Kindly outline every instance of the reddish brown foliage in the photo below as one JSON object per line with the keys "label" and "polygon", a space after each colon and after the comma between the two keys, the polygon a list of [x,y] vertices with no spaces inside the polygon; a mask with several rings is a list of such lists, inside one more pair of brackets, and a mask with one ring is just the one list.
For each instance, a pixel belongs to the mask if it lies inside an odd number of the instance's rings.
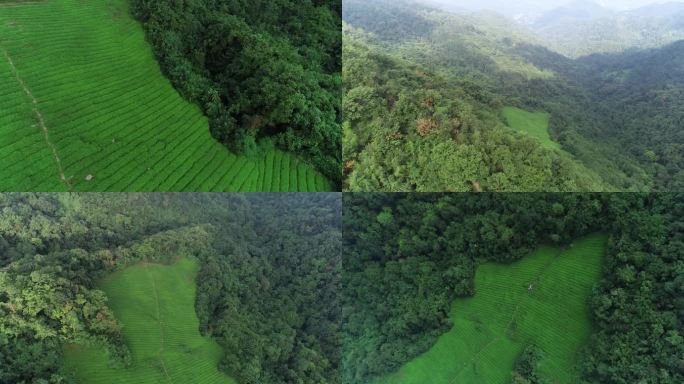
{"label": "reddish brown foliage", "polygon": [[422,118],[417,121],[417,132],[419,135],[424,137],[437,128],[437,124],[433,118]]}
{"label": "reddish brown foliage", "polygon": [[395,141],[400,140],[404,137],[403,136],[400,132],[394,132],[385,136],[388,141]]}
{"label": "reddish brown foliage", "polygon": [[344,175],[346,176],[350,174],[353,170],[355,165],[355,161],[353,160],[349,160],[345,162],[344,167]]}

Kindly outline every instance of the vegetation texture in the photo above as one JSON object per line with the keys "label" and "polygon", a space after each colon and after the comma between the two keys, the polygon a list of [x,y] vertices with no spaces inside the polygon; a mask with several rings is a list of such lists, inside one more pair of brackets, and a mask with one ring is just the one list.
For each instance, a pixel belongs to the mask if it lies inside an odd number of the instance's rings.
{"label": "vegetation texture", "polygon": [[339,183],[341,175],[341,126],[340,122],[341,86],[341,0],[260,0],[247,2],[239,0],[222,1],[210,0],[183,2],[172,0],[134,0],[134,13],[144,24],[148,37],[163,68],[177,89],[189,100],[199,105],[208,117],[212,135],[237,153],[255,153],[259,140],[267,138],[279,147],[302,155],[335,183]]}
{"label": "vegetation texture", "polygon": [[525,349],[532,347],[542,354],[534,366],[538,382],[563,383],[571,384],[579,382],[579,373],[576,366],[577,354],[590,335],[591,325],[587,303],[593,286],[599,279],[606,240],[604,236],[593,236],[573,242],[571,248],[564,250],[554,247],[543,247],[511,265],[489,263],[479,266],[475,275],[473,298],[455,300],[451,312],[452,329],[440,337],[426,353],[409,362],[396,373],[375,382],[379,384],[444,383],[509,383],[515,362]]}
{"label": "vegetation texture", "polygon": [[[448,13],[409,1],[351,0],[344,2],[344,41],[343,156],[345,163],[345,188],[351,191],[565,191],[681,191],[684,187],[684,111],[680,104],[684,88],[684,41],[677,41],[654,48],[588,56],[572,59],[548,49],[541,35],[495,13],[473,14]],[[524,129],[542,142],[504,127],[524,119],[519,113],[511,119],[510,112],[523,110],[548,115],[548,129],[541,128],[542,121],[526,124]]]}
{"label": "vegetation texture", "polygon": [[67,373],[76,377],[78,382],[98,384],[179,382],[203,384],[231,384],[236,383],[218,371],[217,366],[223,352],[216,342],[199,335],[199,322],[194,310],[196,292],[195,281],[198,266],[195,260],[184,258],[169,266],[144,263],[127,268],[107,278],[99,287],[108,297],[108,303],[121,327],[123,336],[130,350],[131,362],[128,367],[110,367],[106,350],[101,346],[66,346],[65,351],[64,366]]}
{"label": "vegetation texture", "polygon": [[529,112],[513,107],[505,107],[502,111],[506,124],[513,129],[526,133],[531,136],[536,138],[541,142],[544,147],[551,149],[561,149],[560,145],[552,140],[549,131],[549,115],[545,113],[536,112]]}
{"label": "vegetation texture", "polygon": [[259,154],[248,156],[233,154],[210,136],[208,120],[197,107],[183,99],[162,74],[149,46],[145,41],[143,28],[132,18],[128,0],[85,2],[74,0],[54,0],[0,5],[0,160],[3,165],[0,171],[0,189],[6,191],[324,191],[332,189],[330,182],[305,162],[264,143]]}
{"label": "vegetation texture", "polygon": [[[466,382],[546,383],[543,378],[582,384],[629,383],[638,382],[668,384],[683,381],[684,331],[684,283],[681,266],[684,261],[684,195],[676,194],[349,194],[344,196],[343,324],[345,337],[342,361],[343,383],[357,384],[373,382],[457,382],[457,377]],[[533,254],[543,243],[566,249],[556,260],[549,255],[550,247]],[[557,288],[545,274],[534,280],[544,261],[551,259],[547,276],[553,276]],[[592,233],[605,233],[607,238],[595,234],[577,243],[577,239]],[[573,315],[576,322],[559,321]],[[521,299],[519,310],[510,309]]]}
{"label": "vegetation texture", "polygon": [[340,199],[338,194],[0,194],[0,384],[111,382],[128,378],[134,383],[167,376],[185,382],[215,378],[230,383],[223,373],[241,384],[274,383],[339,384],[340,336],[339,270],[340,256]]}

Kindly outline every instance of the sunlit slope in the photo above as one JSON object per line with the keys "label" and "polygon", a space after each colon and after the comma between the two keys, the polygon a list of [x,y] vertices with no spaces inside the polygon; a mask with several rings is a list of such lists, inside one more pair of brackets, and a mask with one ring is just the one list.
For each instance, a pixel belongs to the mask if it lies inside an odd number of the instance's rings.
{"label": "sunlit slope", "polygon": [[89,347],[73,346],[65,350],[64,370],[74,375],[79,384],[174,383],[221,384],[236,384],[233,380],[218,371],[217,366],[222,354],[220,346],[211,340],[199,334],[199,322],[194,309],[196,262],[188,259],[183,259],[171,266],[155,265],[136,265],[116,274],[100,286],[106,293],[117,320],[122,324],[124,335],[131,352],[133,364],[128,368],[110,368],[104,348],[93,346]]}
{"label": "sunlit slope", "polygon": [[142,28],[129,14],[127,0],[87,1],[53,0],[0,5],[0,165],[0,190],[151,191],[320,191],[332,189],[327,180],[294,156],[273,149],[257,160],[232,154],[210,136],[207,120],[196,106],[185,101],[162,74],[145,39]]}
{"label": "sunlit slope", "polygon": [[557,248],[543,247],[520,261],[510,265],[489,263],[478,267],[475,279],[475,295],[471,298],[455,300],[451,313],[454,325],[452,330],[441,336],[430,350],[402,367],[397,373],[378,380],[375,384],[459,384],[463,383],[504,384],[510,383],[514,362],[527,344],[536,344],[544,353],[539,370],[550,383],[569,384],[578,382],[579,378],[575,369],[577,352],[586,341],[591,329],[587,303],[593,284],[599,280],[606,239],[603,235],[592,235],[575,242],[571,248],[563,251]]}

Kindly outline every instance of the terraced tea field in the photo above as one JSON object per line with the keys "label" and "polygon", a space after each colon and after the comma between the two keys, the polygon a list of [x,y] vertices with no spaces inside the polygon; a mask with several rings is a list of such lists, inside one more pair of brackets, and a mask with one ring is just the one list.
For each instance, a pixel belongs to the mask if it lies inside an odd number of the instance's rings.
{"label": "terraced tea field", "polygon": [[207,120],[196,106],[185,101],[162,74],[144,35],[141,25],[130,17],[127,0],[80,1],[76,0],[0,2],[0,190],[10,191],[326,191],[331,189],[329,182],[312,168],[294,156],[273,149],[255,160],[234,155],[210,136]]}
{"label": "terraced tea field", "polygon": [[74,375],[79,384],[120,384],[137,383],[141,384],[162,383],[230,384],[237,383],[217,370],[217,365],[223,353],[219,345],[213,341],[199,334],[199,321],[195,313],[195,277],[198,267],[194,260],[182,259],[172,266],[142,264],[128,268],[115,274],[105,281],[100,288],[107,294],[110,306],[123,327],[123,332],[131,352],[133,364],[127,369],[110,367],[104,348],[97,346],[71,346],[66,348],[63,366],[66,373]]}
{"label": "terraced tea field", "polygon": [[575,366],[578,351],[588,338],[591,328],[587,303],[593,285],[600,277],[606,237],[601,235],[593,235],[576,241],[570,249],[543,247],[520,261],[510,265],[488,263],[478,267],[475,279],[475,296],[456,300],[450,313],[454,324],[453,329],[441,336],[432,348],[404,366],[396,373],[376,381],[376,384],[458,384],[462,383],[509,384],[515,361],[526,345],[535,344],[544,352],[539,369],[548,383],[567,384],[579,382]]}
{"label": "terraced tea field", "polygon": [[505,107],[502,112],[507,125],[511,128],[517,131],[522,132],[539,140],[543,146],[549,149],[561,149],[561,145],[552,140],[549,131],[549,121],[550,117],[547,113],[539,112],[528,112],[518,108],[512,107]]}

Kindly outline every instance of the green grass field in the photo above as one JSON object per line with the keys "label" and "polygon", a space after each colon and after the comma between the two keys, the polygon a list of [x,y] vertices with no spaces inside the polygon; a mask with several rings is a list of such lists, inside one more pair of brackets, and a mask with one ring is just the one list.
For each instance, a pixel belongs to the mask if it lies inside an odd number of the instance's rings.
{"label": "green grass field", "polygon": [[76,0],[51,0],[30,2],[0,3],[0,164],[0,189],[7,191],[326,191],[332,188],[328,181],[311,167],[293,156],[274,149],[256,160],[234,155],[210,136],[207,119],[196,106],[185,101],[162,74],[144,35],[141,25],[130,17],[127,0],[80,1]]}
{"label": "green grass field", "polygon": [[549,133],[549,114],[542,112],[528,112],[518,108],[512,107],[504,107],[502,112],[506,123],[509,127],[517,131],[525,133],[530,136],[537,138],[545,148],[561,150],[560,144],[552,140]]}
{"label": "green grass field", "polygon": [[540,367],[543,376],[554,384],[578,383],[576,367],[577,352],[586,341],[591,330],[587,301],[593,285],[600,277],[606,237],[601,235],[592,235],[575,242],[570,249],[562,251],[557,248],[543,247],[519,261],[509,265],[489,263],[478,267],[475,279],[475,295],[470,298],[455,300],[451,313],[454,324],[453,329],[441,336],[430,350],[403,366],[398,372],[376,381],[376,384],[470,384],[508,384],[515,361],[526,345],[533,343],[542,349],[544,354]]}
{"label": "green grass field", "polygon": [[223,353],[219,345],[210,339],[199,334],[199,321],[195,313],[195,277],[198,267],[197,262],[190,259],[182,259],[171,266],[148,264],[140,264],[116,273],[104,281],[100,287],[108,296],[109,304],[123,328],[124,335],[131,352],[133,364],[130,368],[110,368],[104,346],[66,346],[63,367],[65,373],[74,375],[78,383],[86,384],[171,383],[222,384],[237,383],[217,370],[217,365]]}

